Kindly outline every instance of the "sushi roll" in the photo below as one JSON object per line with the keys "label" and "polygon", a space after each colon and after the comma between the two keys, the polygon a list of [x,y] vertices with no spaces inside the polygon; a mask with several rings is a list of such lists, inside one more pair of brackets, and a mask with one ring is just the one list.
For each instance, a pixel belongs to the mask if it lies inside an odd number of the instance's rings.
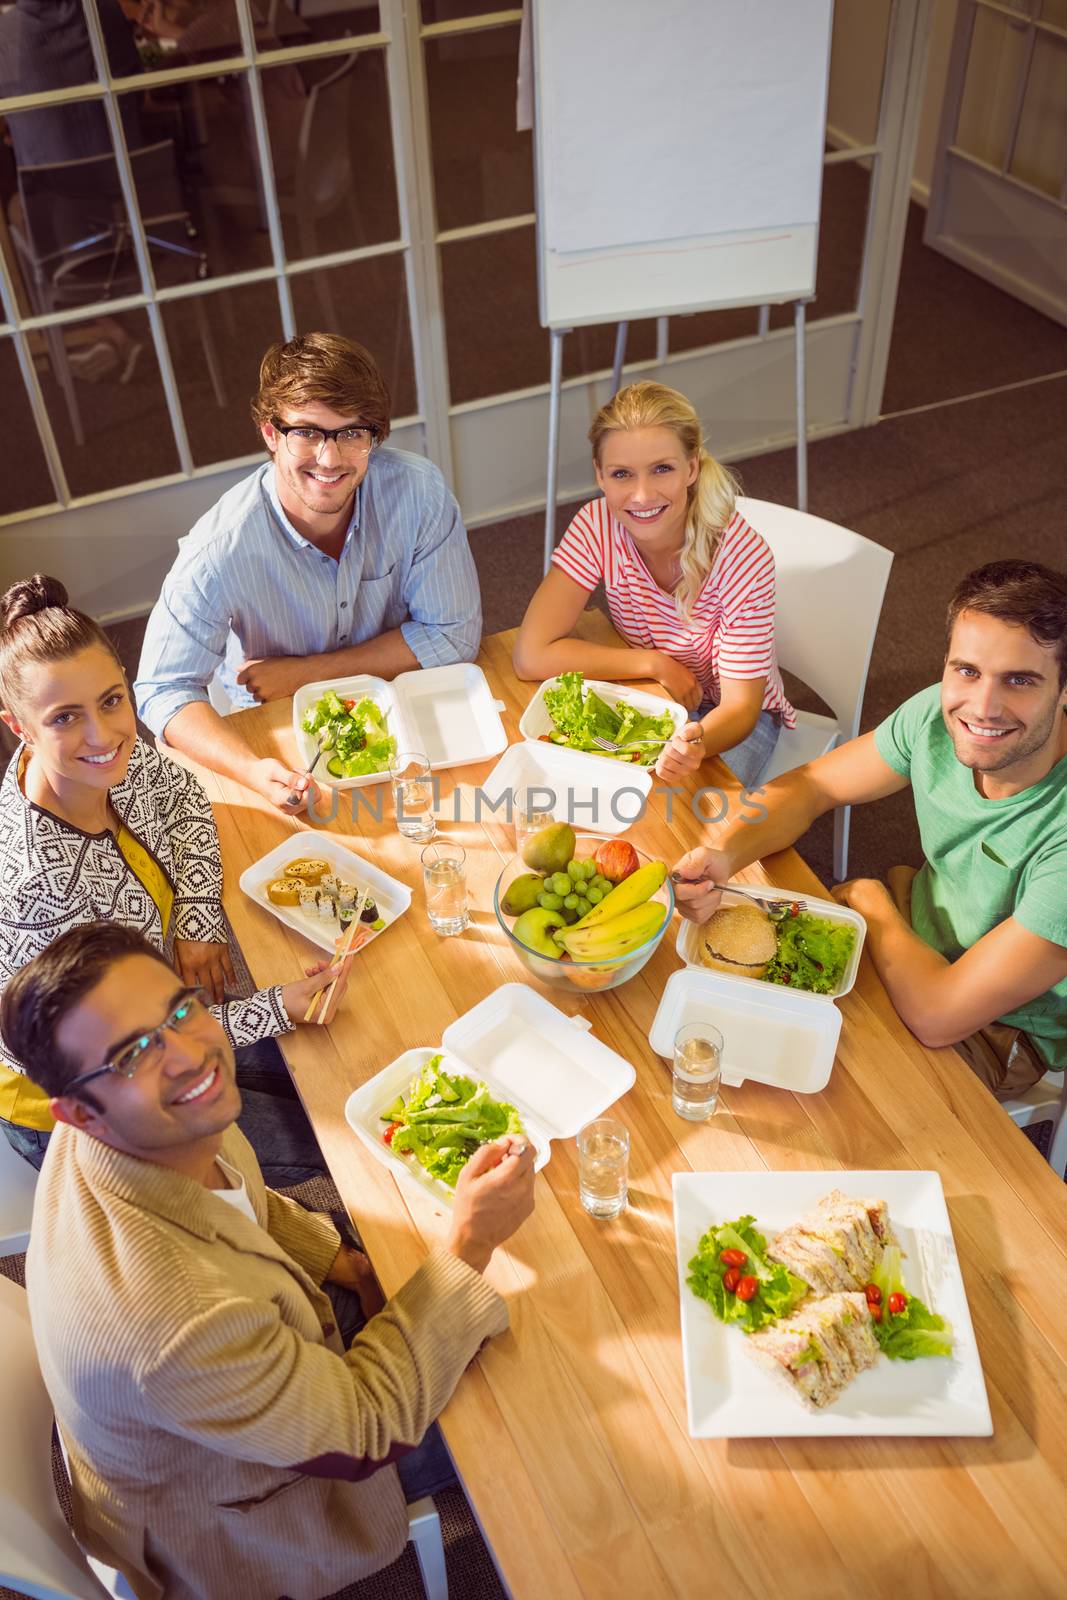
{"label": "sushi roll", "polygon": [[378,919],[379,913],[376,903],[372,898],[368,897],[361,912],[361,921],[367,923],[372,923]]}
{"label": "sushi roll", "polygon": [[317,908],[320,921],[330,921],[334,920],[336,913],[334,900],[332,896],[320,890],[318,894]]}
{"label": "sushi roll", "polygon": [[299,904],[301,910],[312,914],[316,913],[317,892],[314,887],[307,885],[302,885],[299,890]]}
{"label": "sushi roll", "polygon": [[354,906],[357,895],[357,890],[355,885],[338,878],[336,891],[340,906]]}
{"label": "sushi roll", "polygon": [[320,887],[323,892],[335,898],[338,893],[338,879],[333,873],[326,873],[321,880]]}

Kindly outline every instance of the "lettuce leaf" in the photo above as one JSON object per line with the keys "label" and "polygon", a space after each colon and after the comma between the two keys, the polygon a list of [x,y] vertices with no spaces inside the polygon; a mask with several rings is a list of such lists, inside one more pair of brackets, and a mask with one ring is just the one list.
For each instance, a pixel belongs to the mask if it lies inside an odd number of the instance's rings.
{"label": "lettuce leaf", "polygon": [[[905,1287],[899,1247],[889,1247],[883,1253],[882,1260],[872,1279],[882,1291],[883,1320],[872,1323],[875,1336],[883,1353],[890,1359],[909,1361],[926,1357],[951,1357],[953,1346],[953,1331],[950,1323],[932,1311],[916,1296],[909,1294]],[[888,1309],[889,1294],[902,1291],[907,1297],[907,1305],[903,1313],[891,1314]]]}
{"label": "lettuce leaf", "polygon": [[768,965],[765,976],[768,981],[817,993],[832,993],[837,989],[854,946],[856,932],[851,927],[802,911],[796,916],[787,918],[777,926],[777,953]]}
{"label": "lettuce leaf", "polygon": [[[624,701],[614,708],[592,689],[584,688],[584,674],[575,671],[562,674],[557,684],[545,690],[544,703],[554,725],[551,741],[563,746],[646,766],[654,765],[664,743],[673,735],[674,725],[670,712],[652,718]],[[635,748],[614,752],[604,751],[593,742],[595,735],[621,745],[633,744]],[[652,745],[644,744],[646,740],[658,741]]]}
{"label": "lettuce leaf", "polygon": [[[711,1227],[701,1238],[697,1253],[690,1262],[687,1283],[695,1295],[706,1300],[716,1317],[725,1323],[737,1323],[749,1334],[789,1313],[810,1291],[806,1282],[766,1257],[767,1241],[754,1226],[754,1216],[747,1215],[717,1227]],[[740,1272],[758,1278],[757,1292],[750,1301],[743,1301],[724,1287],[723,1276],[729,1267],[720,1259],[723,1249],[740,1249],[748,1258]]]}
{"label": "lettuce leaf", "polygon": [[396,1153],[412,1156],[428,1173],[453,1187],[470,1156],[481,1145],[509,1133],[526,1136],[516,1107],[493,1099],[487,1086],[462,1075],[446,1073],[441,1067],[442,1054],[432,1056],[410,1086],[407,1096],[398,1098],[381,1115],[381,1121],[398,1124],[389,1144]]}

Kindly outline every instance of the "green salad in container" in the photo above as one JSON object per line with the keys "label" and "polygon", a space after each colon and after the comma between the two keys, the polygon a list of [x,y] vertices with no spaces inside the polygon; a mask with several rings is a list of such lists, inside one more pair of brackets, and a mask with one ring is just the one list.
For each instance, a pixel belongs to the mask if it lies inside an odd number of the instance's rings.
{"label": "green salad in container", "polygon": [[439,1053],[432,1057],[413,1081],[406,1095],[401,1095],[381,1113],[381,1121],[387,1125],[382,1134],[383,1142],[398,1154],[411,1157],[431,1175],[453,1188],[463,1167],[479,1146],[509,1134],[527,1137],[516,1107],[494,1099],[486,1085],[465,1076],[446,1072],[441,1065],[444,1056]]}
{"label": "green salad in container", "polygon": [[793,913],[777,924],[777,951],[765,969],[764,980],[816,993],[829,994],[836,992],[846,969],[855,943],[855,930],[851,927],[795,908]]}
{"label": "green salad in container", "polygon": [[[553,724],[553,730],[543,737],[557,745],[647,767],[654,766],[663,748],[675,731],[674,718],[669,711],[652,717],[631,704],[621,703],[613,708],[592,689],[584,686],[584,676],[579,670],[562,674],[557,684],[544,690],[544,704]],[[606,751],[593,742],[595,736],[602,737],[622,747],[617,751]]]}
{"label": "green salad in container", "polygon": [[388,771],[395,757],[398,742],[388,731],[388,715],[370,698],[354,699],[344,698],[331,690],[323,694],[305,714],[301,724],[304,731],[322,744],[328,774],[338,778],[354,778]]}

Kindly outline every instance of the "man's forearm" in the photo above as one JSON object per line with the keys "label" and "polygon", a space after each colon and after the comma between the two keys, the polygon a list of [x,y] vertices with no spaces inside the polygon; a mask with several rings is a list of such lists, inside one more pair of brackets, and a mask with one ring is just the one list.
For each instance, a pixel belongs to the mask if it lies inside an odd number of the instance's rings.
{"label": "man's forearm", "polygon": [[944,1005],[937,992],[951,964],[912,930],[882,885],[872,883],[860,906],[867,925],[866,948],[898,1014],[909,1029],[924,1042],[931,1043],[938,1028],[938,1015]]}
{"label": "man's forearm", "polygon": [[256,758],[250,748],[231,725],[205,701],[194,701],[182,706],[166,724],[164,736],[167,745],[204,767],[240,782],[247,783],[249,771]]}
{"label": "man's forearm", "polygon": [[753,822],[740,817],[727,824],[715,844],[729,859],[732,874],[756,861],[790,847],[829,806],[825,796],[805,775],[805,768],[798,768],[762,788],[749,792],[755,797],[747,802],[749,808],[761,803],[769,813],[763,821]]}
{"label": "man's forearm", "polygon": [[304,681],[309,682],[364,673],[390,680],[404,672],[417,669],[420,665],[418,659],[408,645],[400,628],[395,628],[357,645],[348,646],[331,652],[324,652],[305,658],[305,663],[309,670]]}

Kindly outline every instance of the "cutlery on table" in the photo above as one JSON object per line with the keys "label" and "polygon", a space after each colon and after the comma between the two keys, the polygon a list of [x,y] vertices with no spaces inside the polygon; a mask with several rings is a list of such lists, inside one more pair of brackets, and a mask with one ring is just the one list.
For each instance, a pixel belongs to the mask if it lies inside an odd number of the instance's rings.
{"label": "cutlery on table", "polygon": [[[304,776],[310,777],[313,772],[326,748],[324,740],[328,729],[324,728],[317,737],[317,746],[316,753],[310,764],[305,770]],[[294,791],[287,796],[287,804],[294,807],[299,805],[303,799],[302,795]]]}
{"label": "cutlery on table", "polygon": [[761,907],[773,921],[780,921],[799,912],[799,902],[782,900],[766,896],[730,883],[724,884],[704,878],[690,879],[673,870],[669,875],[673,884],[694,884],[703,883],[708,887],[726,891],[751,900]]}

